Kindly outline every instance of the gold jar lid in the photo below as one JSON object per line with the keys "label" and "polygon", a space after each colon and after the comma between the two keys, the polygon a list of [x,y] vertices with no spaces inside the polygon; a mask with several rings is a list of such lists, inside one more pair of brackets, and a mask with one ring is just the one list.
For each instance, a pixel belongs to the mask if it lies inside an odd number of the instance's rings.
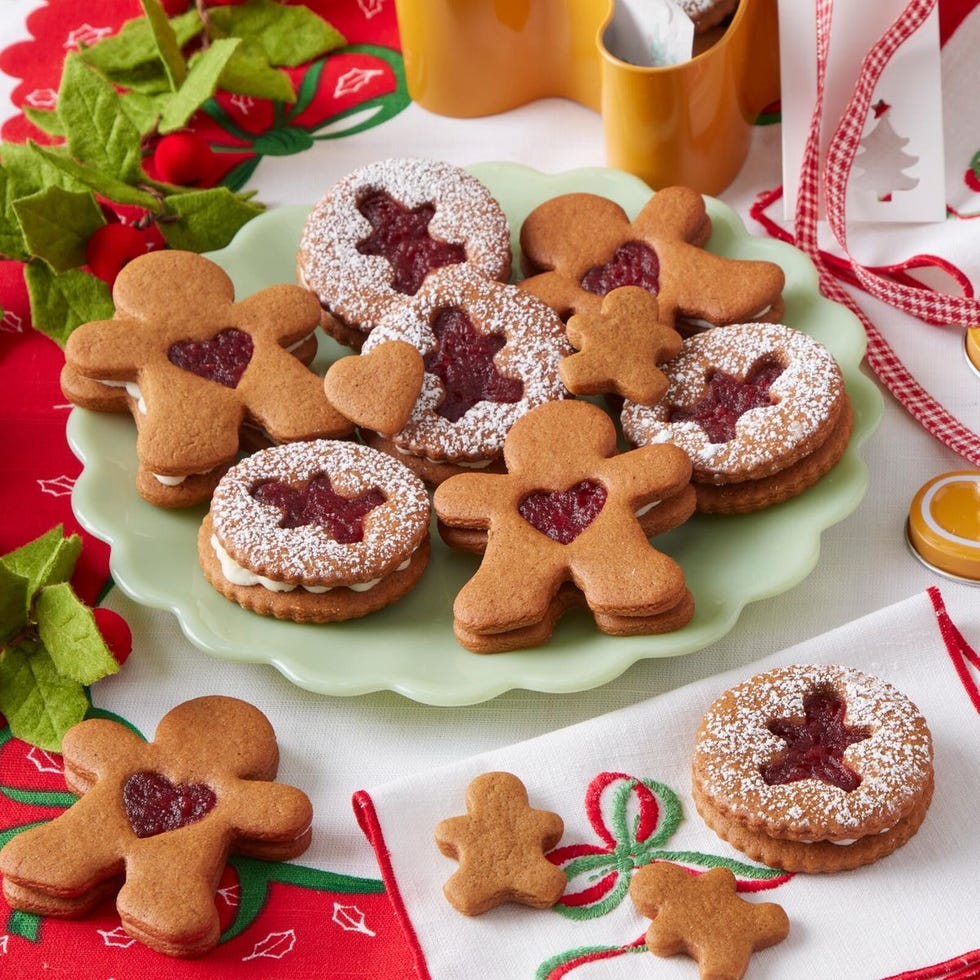
{"label": "gold jar lid", "polygon": [[966,330],[965,347],[966,356],[969,364],[979,376],[980,374],[980,327],[971,327]]}
{"label": "gold jar lid", "polygon": [[980,470],[965,470],[946,473],[931,479],[917,492],[911,503],[907,528],[908,541],[913,551],[927,566],[939,572],[973,584],[980,584]]}

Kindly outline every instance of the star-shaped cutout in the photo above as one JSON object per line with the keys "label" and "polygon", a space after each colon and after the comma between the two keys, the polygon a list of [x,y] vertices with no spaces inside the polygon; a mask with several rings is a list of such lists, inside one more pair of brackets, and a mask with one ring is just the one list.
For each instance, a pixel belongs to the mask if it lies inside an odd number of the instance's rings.
{"label": "star-shaped cutout", "polygon": [[519,778],[508,772],[483,773],[470,783],[466,795],[467,815],[443,819],[436,828],[435,837],[441,853],[459,860],[459,868],[444,884],[445,897],[455,908],[467,915],[477,915],[509,901],[537,908],[550,908],[562,896],[566,883],[566,875],[545,857],[546,852],[556,846],[564,830],[563,821],[558,814],[529,806],[527,790]]}
{"label": "star-shaped cutout", "polygon": [[429,235],[429,224],[435,214],[435,205],[427,202],[410,209],[381,189],[362,199],[358,205],[358,210],[371,224],[373,231],[356,245],[361,254],[382,256],[390,263],[394,275],[392,287],[399,292],[414,296],[429,273],[436,268],[465,261],[466,253],[463,245],[439,240]]}
{"label": "star-shaped cutout", "polygon": [[616,288],[606,295],[598,312],[576,314],[567,323],[567,336],[578,352],[563,360],[559,368],[563,383],[576,395],[617,394],[640,404],[651,405],[660,400],[668,386],[667,379],[657,366],[675,356],[681,350],[682,340],[678,332],[660,321],[658,301],[650,292],[638,285]]}
{"label": "star-shaped cutout", "polygon": [[764,361],[753,366],[743,380],[722,371],[715,371],[708,380],[706,391],[701,400],[694,405],[672,408],[670,415],[670,422],[694,421],[703,429],[712,443],[722,443],[735,439],[737,422],[748,410],[769,406],[775,403],[768,390],[784,369],[783,365],[774,362]]}
{"label": "star-shaped cutout", "polygon": [[787,743],[785,752],[761,770],[766,784],[782,784],[813,778],[847,791],[855,789],[861,783],[861,776],[843,763],[843,754],[848,747],[869,737],[867,728],[849,726],[844,723],[846,703],[835,695],[816,692],[804,699],[804,722],[793,719],[777,719],[769,722],[768,729]]}
{"label": "star-shaped cutout", "polygon": [[325,529],[333,539],[344,544],[362,541],[364,533],[363,520],[369,512],[384,503],[387,499],[382,491],[375,488],[353,497],[343,497],[333,490],[329,476],[321,472],[299,487],[274,479],[252,488],[251,495],[260,502],[281,508],[283,516],[278,525],[286,529],[316,524]]}
{"label": "star-shaped cutout", "polygon": [[702,874],[693,873],[682,867],[668,862],[659,862],[642,867],[633,874],[629,893],[639,912],[653,920],[646,934],[647,948],[658,956],[687,955],[698,963],[702,980],[739,980],[745,973],[752,953],[782,941],[789,933],[789,921],[782,907],[774,903],[750,903],[736,894],[736,878],[728,868],[716,867]]}

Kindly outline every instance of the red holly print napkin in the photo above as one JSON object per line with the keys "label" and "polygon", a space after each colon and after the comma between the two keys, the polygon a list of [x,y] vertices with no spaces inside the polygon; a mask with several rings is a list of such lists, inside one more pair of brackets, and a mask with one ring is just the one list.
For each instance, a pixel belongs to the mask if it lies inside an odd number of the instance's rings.
{"label": "red holly print napkin", "polygon": [[[623,710],[422,775],[416,775],[355,794],[354,804],[361,826],[372,843],[421,977],[535,978],[694,977],[698,969],[688,957],[654,958],[643,944],[649,921],[637,913],[627,892],[632,873],[651,861],[670,860],[699,872],[721,865],[732,870],[746,900],[779,902],[791,921],[789,939],[753,955],[749,969],[752,978],[821,977],[904,980],[980,976],[976,911],[980,897],[980,836],[974,833],[976,802],[980,797],[980,659],[946,612],[939,590],[932,589],[758,663],[715,676]],[[776,664],[834,662],[876,674],[912,698],[930,723],[935,749],[936,791],[919,834],[892,855],[859,870],[823,875],[785,874],[757,865],[720,839],[702,823],[690,798],[690,754],[700,717],[715,697],[733,685]],[[556,812],[564,819],[565,832],[550,858],[569,874],[565,893],[556,908],[542,911],[510,903],[473,918],[460,915],[445,899],[441,886],[459,865],[438,850],[432,832],[441,819],[465,813],[466,786],[481,773],[499,770],[513,772],[525,783],[532,807]],[[965,633],[980,637],[980,611]]]}

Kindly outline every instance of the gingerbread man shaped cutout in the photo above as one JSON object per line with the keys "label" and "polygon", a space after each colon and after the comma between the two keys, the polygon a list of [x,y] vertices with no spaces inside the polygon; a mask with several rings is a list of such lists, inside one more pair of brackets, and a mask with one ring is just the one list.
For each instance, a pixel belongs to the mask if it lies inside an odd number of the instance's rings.
{"label": "gingerbread man shaped cutout", "polygon": [[614,289],[604,297],[599,312],[575,314],[567,322],[567,336],[577,352],[561,361],[559,372],[567,388],[576,395],[616,394],[641,405],[653,405],[661,399],[669,387],[667,378],[657,366],[680,353],[683,342],[679,332],[659,321],[659,304],[652,294],[640,287],[627,286]]}
{"label": "gingerbread man shaped cutout", "polygon": [[220,922],[213,898],[230,852],[267,860],[283,860],[299,855],[309,846],[312,811],[308,796],[292,786],[273,782],[278,766],[278,749],[272,725],[256,707],[234,698],[214,696],[190,700],[169,711],[160,722],[153,742],[147,743],[127,727],[108,719],[88,719],[71,728],[62,742],[66,784],[82,798],[54,820],[18,834],[0,850],[4,895],[12,908],[66,918],[82,916],[105,896],[117,890],[116,907],[127,934],[166,955],[196,957],[217,945]]}
{"label": "gingerbread man shaped cutout", "polygon": [[452,906],[467,915],[478,915],[509,901],[537,908],[550,908],[559,900],[567,883],[566,875],[545,857],[546,852],[556,846],[565,828],[559,814],[530,807],[525,786],[517,776],[506,772],[490,772],[477,777],[469,784],[466,796],[467,815],[446,818],[438,824],[434,835],[442,854],[459,860],[459,868],[444,884],[444,894]]}
{"label": "gingerbread man shaped cutout", "polygon": [[520,231],[521,267],[527,277],[518,285],[542,299],[565,320],[573,314],[598,312],[604,295],[622,285],[640,285],[658,297],[662,321],[669,326],[712,326],[764,320],[778,323],[784,308],[781,294],[785,277],[779,265],[766,261],[726,258],[701,248],[711,234],[711,221],[700,193],[686,187],[668,187],[655,193],[632,222],[621,206],[605,197],[586,193],[565,194],[543,202],[527,216]]}
{"label": "gingerbread man shaped cutout", "polygon": [[160,506],[187,506],[208,498],[217,480],[238,454],[243,425],[262,432],[273,443],[348,436],[354,428],[328,401],[320,378],[287,349],[311,338],[320,321],[320,305],[310,292],[293,285],[272,285],[236,303],[233,282],[218,265],[198,254],[177,250],[164,250],[144,255],[124,267],[113,287],[115,314],[111,320],[84,323],[68,338],[62,384],[66,395],[85,407],[114,409],[117,405],[87,400],[94,382],[131,392],[130,407],[137,424],[138,488],[146,500]]}
{"label": "gingerbread man shaped cutout", "polygon": [[702,874],[693,873],[676,864],[659,862],[639,868],[630,882],[630,895],[638,911],[653,920],[646,934],[647,947],[654,953],[665,957],[683,953],[698,961],[702,980],[739,980],[744,976],[752,952],[780,943],[789,933],[789,921],[782,907],[774,903],[750,903],[737,895],[735,877],[728,868],[716,867]]}
{"label": "gingerbread man shaped cutout", "polygon": [[616,430],[608,414],[589,402],[568,400],[543,404],[522,417],[509,431],[504,446],[506,474],[466,473],[452,477],[437,488],[434,499],[440,532],[448,544],[468,550],[485,552],[477,572],[463,587],[454,601],[454,632],[463,647],[486,654],[546,642],[558,618],[570,605],[587,605],[600,630],[618,636],[680,629],[693,615],[693,602],[678,563],[651,546],[638,512],[664,510],[660,530],[687,519],[692,511],[689,457],[671,445],[651,445],[617,455]]}

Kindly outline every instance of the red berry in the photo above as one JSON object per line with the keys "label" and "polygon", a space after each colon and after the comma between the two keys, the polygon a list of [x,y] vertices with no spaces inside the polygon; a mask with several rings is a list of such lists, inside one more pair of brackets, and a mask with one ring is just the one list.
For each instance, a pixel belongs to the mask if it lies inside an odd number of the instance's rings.
{"label": "red berry", "polygon": [[94,607],[92,610],[96,625],[105,643],[113,657],[120,665],[124,664],[132,650],[132,635],[126,620],[114,611],[104,607]]}
{"label": "red berry", "polygon": [[24,263],[13,260],[0,260],[0,307],[3,311],[0,315],[0,328],[16,332],[25,331],[31,322],[29,297],[24,275]]}
{"label": "red berry", "polygon": [[195,133],[188,131],[182,131],[164,135],[155,148],[153,159],[156,172],[160,179],[169,183],[184,186],[208,185],[212,169],[213,158],[207,142]]}
{"label": "red berry", "polygon": [[91,272],[111,286],[121,269],[131,260],[147,252],[147,242],[143,235],[133,226],[117,222],[104,225],[97,229],[90,237],[86,245],[86,262]]}
{"label": "red berry", "polygon": [[162,0],[162,5],[169,18],[182,13],[186,10],[189,5],[189,0]]}

